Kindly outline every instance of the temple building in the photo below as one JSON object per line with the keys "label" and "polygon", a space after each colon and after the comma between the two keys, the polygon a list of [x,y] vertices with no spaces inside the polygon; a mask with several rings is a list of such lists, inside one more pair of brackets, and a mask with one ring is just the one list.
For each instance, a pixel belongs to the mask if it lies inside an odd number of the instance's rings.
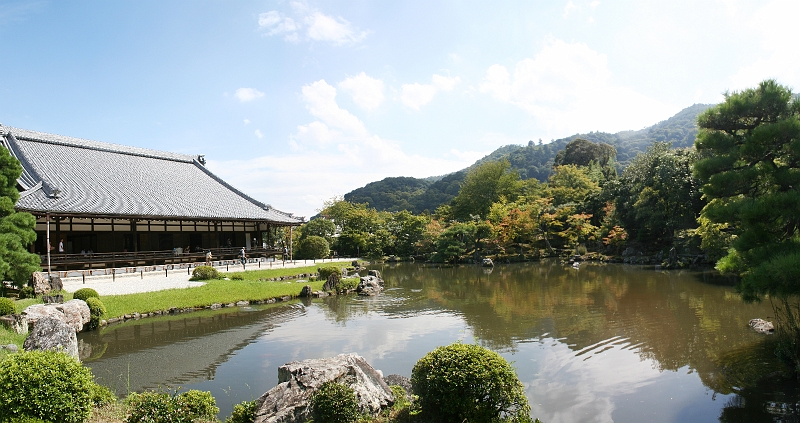
{"label": "temple building", "polygon": [[204,157],[165,152],[100,142],[9,127],[0,125],[0,143],[21,163],[23,171],[18,181],[20,196],[15,209],[33,214],[36,218],[37,240],[30,250],[45,257],[48,250],[47,240],[49,235],[51,256],[63,267],[137,265],[160,260],[195,259],[210,250],[220,257],[233,254],[243,247],[255,254],[274,254],[282,248],[275,229],[301,225],[304,219],[275,209],[248,196],[225,182],[206,168]]}

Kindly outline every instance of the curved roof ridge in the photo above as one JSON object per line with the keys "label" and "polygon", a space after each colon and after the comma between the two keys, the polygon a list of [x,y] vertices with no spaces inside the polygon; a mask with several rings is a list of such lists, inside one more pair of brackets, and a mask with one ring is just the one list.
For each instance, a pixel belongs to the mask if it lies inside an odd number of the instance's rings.
{"label": "curved roof ridge", "polygon": [[7,132],[13,134],[17,139],[21,139],[29,141],[68,146],[137,156],[159,159],[186,162],[191,162],[197,158],[197,156],[162,151],[122,145],[60,135],[6,126],[2,126]]}

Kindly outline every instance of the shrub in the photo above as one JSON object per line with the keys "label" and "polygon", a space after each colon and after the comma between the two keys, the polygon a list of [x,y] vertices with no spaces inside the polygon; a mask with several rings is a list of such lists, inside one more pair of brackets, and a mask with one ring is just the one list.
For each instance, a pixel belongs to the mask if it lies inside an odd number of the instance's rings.
{"label": "shrub", "polygon": [[347,386],[329,381],[322,384],[316,393],[314,393],[311,399],[311,407],[312,415],[315,421],[330,423],[348,423],[355,422],[359,416],[358,403],[353,389]]}
{"label": "shrub", "polygon": [[81,288],[76,291],[73,295],[73,299],[79,299],[85,301],[89,298],[99,298],[99,294],[95,290],[91,288]]}
{"label": "shrub", "polygon": [[86,299],[87,306],[89,307],[90,313],[90,321],[89,323],[90,329],[95,329],[99,327],[101,319],[106,313],[106,309],[104,305],[100,299],[95,297],[91,297]]}
{"label": "shrub", "polygon": [[419,396],[419,404],[423,413],[437,421],[446,422],[478,421],[483,422],[511,421],[516,422],[530,422],[530,408],[525,397],[523,387],[509,363],[501,355],[480,346],[457,343],[437,348],[418,361],[413,368],[411,380],[415,394]]}
{"label": "shrub", "polygon": [[214,398],[209,391],[190,390],[177,396],[178,401],[182,403],[184,407],[193,417],[193,419],[202,419],[215,420],[215,416],[219,411]]}
{"label": "shrub", "polygon": [[15,314],[16,310],[14,301],[10,298],[0,297],[0,316],[10,315],[11,314]]}
{"label": "shrub", "polygon": [[163,422],[180,423],[191,423],[195,420],[214,420],[215,416],[219,411],[213,398],[209,392],[191,390],[178,395],[165,392],[153,392],[133,393],[128,396],[127,401],[130,407],[130,414],[126,420],[127,423],[159,423]]}
{"label": "shrub", "polygon": [[318,268],[319,280],[327,281],[328,277],[332,274],[336,273],[341,280],[342,273],[341,269],[335,266],[326,266]]}
{"label": "shrub", "polygon": [[360,277],[353,277],[351,278],[345,278],[341,280],[338,287],[340,291],[353,290],[357,288],[360,282]]}
{"label": "shrub", "polygon": [[257,401],[245,401],[235,405],[232,413],[230,417],[226,419],[225,423],[253,423],[255,419],[255,414],[257,410]]}
{"label": "shrub", "polygon": [[202,280],[219,279],[219,273],[215,267],[211,266],[199,266],[194,268],[190,280]]}
{"label": "shrub", "polygon": [[91,371],[75,359],[61,352],[51,351],[24,351],[7,356],[0,364],[0,405],[0,422],[26,416],[47,419],[58,416],[59,422],[83,422],[89,418],[92,408],[92,393],[95,388]]}
{"label": "shrub", "polygon": [[22,299],[31,298],[35,298],[35,295],[34,288],[30,286],[26,285],[21,288],[19,292],[19,298]]}
{"label": "shrub", "polygon": [[308,259],[318,259],[328,257],[330,254],[330,247],[328,241],[321,237],[312,235],[307,237],[300,242],[298,253],[299,258]]}
{"label": "shrub", "polygon": [[390,385],[390,388],[394,397],[395,397],[395,402],[392,407],[393,409],[397,410],[408,407],[410,403],[408,396],[408,394],[402,386],[396,385]]}
{"label": "shrub", "polygon": [[94,383],[91,390],[91,399],[92,403],[96,406],[103,406],[112,403],[116,401],[116,397],[114,393],[107,387],[96,383]]}
{"label": "shrub", "polygon": [[22,416],[20,417],[15,417],[8,421],[8,423],[50,423],[50,421],[44,420],[38,418],[26,416]]}
{"label": "shrub", "polygon": [[128,423],[156,423],[162,420],[166,421],[172,416],[176,417],[170,421],[183,422],[187,421],[182,415],[178,415],[177,407],[173,403],[172,398],[168,393],[160,392],[143,392],[141,393],[131,393],[126,400],[129,406],[130,414],[125,421]]}

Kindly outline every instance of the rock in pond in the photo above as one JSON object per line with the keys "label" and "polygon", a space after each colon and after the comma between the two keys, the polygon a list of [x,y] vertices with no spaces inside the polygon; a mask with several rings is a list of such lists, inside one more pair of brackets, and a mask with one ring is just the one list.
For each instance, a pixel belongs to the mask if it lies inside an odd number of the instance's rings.
{"label": "rock in pond", "polygon": [[46,316],[39,319],[36,323],[31,332],[24,342],[23,346],[26,351],[39,350],[62,350],[69,355],[79,359],[78,344],[76,333],[74,329],[63,321],[55,317]]}
{"label": "rock in pond", "polygon": [[[383,290],[384,282],[380,277],[371,274],[369,276],[361,277],[359,284],[356,290],[359,295],[366,296],[370,296],[379,294]],[[374,272],[370,270],[370,273]]]}
{"label": "rock in pond", "polygon": [[770,334],[774,332],[774,327],[772,323],[759,318],[754,319],[750,319],[749,326],[757,332],[766,334]]}
{"label": "rock in pond", "polygon": [[311,416],[309,402],[311,397],[323,383],[331,381],[347,385],[355,391],[361,412],[376,415],[383,409],[392,405],[395,400],[388,385],[382,380],[382,375],[357,354],[341,354],[333,358],[314,359],[288,363],[278,368],[279,385],[264,394],[257,400],[256,423],[297,423],[306,422]]}

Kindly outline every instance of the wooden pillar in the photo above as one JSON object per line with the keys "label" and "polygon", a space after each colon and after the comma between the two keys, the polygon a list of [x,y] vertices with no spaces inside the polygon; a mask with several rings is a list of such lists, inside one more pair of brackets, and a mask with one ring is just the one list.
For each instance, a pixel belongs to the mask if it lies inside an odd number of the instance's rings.
{"label": "wooden pillar", "polygon": [[133,250],[134,252],[138,252],[138,243],[137,224],[137,220],[133,219],[130,219],[130,223],[133,241]]}
{"label": "wooden pillar", "polygon": [[[55,251],[60,254],[61,253],[58,249],[62,238],[60,226],[61,220],[60,218],[56,216],[55,218],[56,228],[56,234],[55,238],[56,240],[54,244]],[[65,253],[66,251],[66,244],[64,247]]]}

